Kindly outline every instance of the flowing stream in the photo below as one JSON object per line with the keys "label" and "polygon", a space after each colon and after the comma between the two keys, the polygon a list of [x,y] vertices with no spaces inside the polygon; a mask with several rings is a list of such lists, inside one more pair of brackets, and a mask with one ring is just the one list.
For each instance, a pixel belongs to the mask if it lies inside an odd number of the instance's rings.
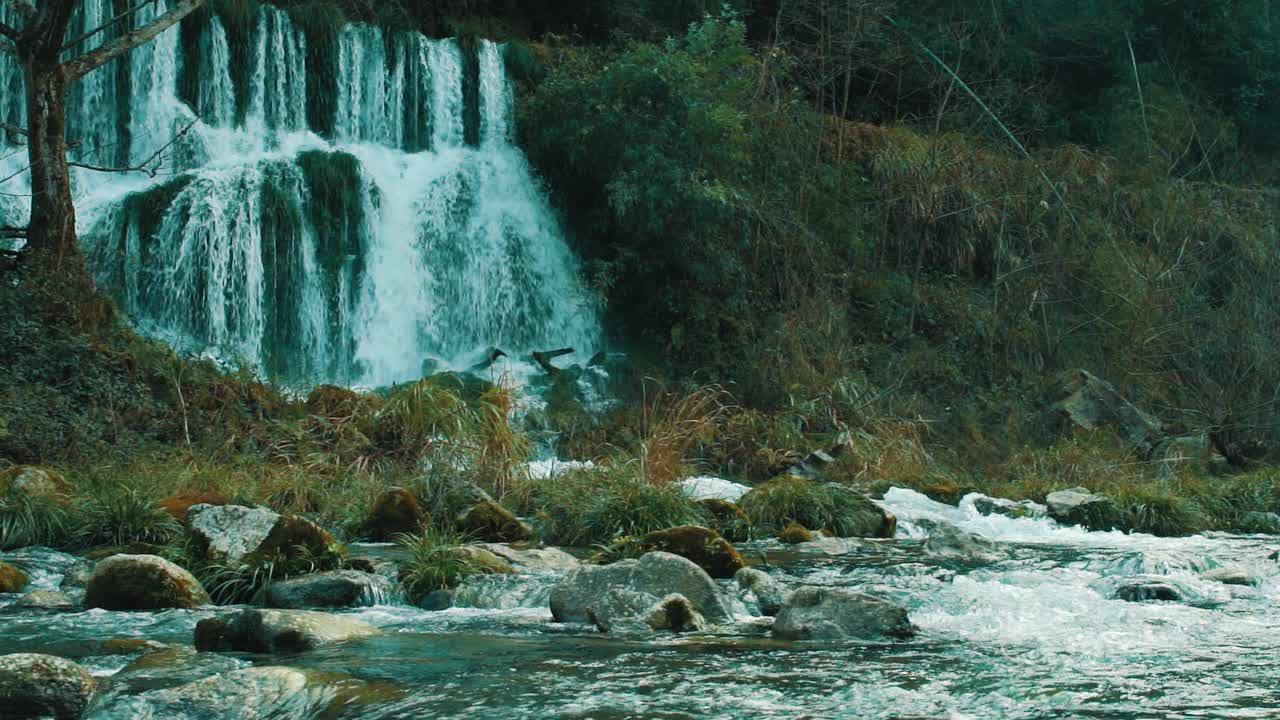
{"label": "flowing stream", "polygon": [[[1267,557],[1280,546],[1272,537],[1218,535],[1171,539],[1064,528],[1047,519],[982,516],[969,498],[959,508],[933,502],[911,491],[892,490],[883,503],[901,519],[898,538],[887,541],[823,540],[789,549],[772,541],[742,548],[788,588],[817,585],[857,588],[903,604],[921,633],[906,642],[782,642],[770,638],[752,606],[724,584],[740,622],[705,633],[636,639],[606,637],[587,627],[553,624],[546,599],[559,574],[491,576],[465,586],[454,609],[435,613],[394,604],[347,611],[386,630],[380,637],[291,656],[212,655],[174,675],[122,674],[114,691],[136,700],[149,691],[248,665],[283,665],[325,673],[330,695],[295,697],[272,717],[356,718],[551,717],[608,718],[1270,718],[1280,716],[1280,565]],[[119,613],[96,611],[48,615],[0,615],[0,652],[43,651],[76,657],[109,681],[132,656],[83,656],[94,640],[128,636],[189,645],[194,624],[209,612]],[[994,557],[976,561],[935,558],[921,548],[930,522],[945,521],[994,541]],[[1112,597],[1111,585],[1138,576],[1159,576],[1185,592],[1181,602],[1130,602]],[[60,578],[58,554],[27,551],[3,556],[34,570],[37,583],[56,588]],[[1203,572],[1227,565],[1246,567],[1257,585],[1231,586],[1204,579]],[[131,717],[120,703],[89,717]],[[214,708],[191,717],[221,717]]]}
{"label": "flowing stream", "polygon": [[[100,166],[147,167],[147,172],[111,173],[77,170],[75,179],[80,236],[100,286],[115,296],[138,329],[179,349],[250,367],[271,380],[302,385],[324,382],[370,387],[416,379],[438,368],[466,369],[497,347],[516,359],[536,350],[576,347],[580,363],[601,348],[598,313],[547,199],[513,140],[513,89],[506,73],[503,47],[488,41],[439,40],[357,24],[306,33],[286,11],[264,4],[248,20],[227,26],[212,12],[193,17],[74,87],[68,121],[75,161]],[[22,224],[26,216],[25,150],[0,132],[0,177],[15,175],[0,187],[0,224]],[[13,58],[0,53],[0,122],[23,126],[22,75]],[[112,0],[85,0],[74,24],[75,37],[114,16]],[[133,18],[142,24],[167,9],[168,0],[157,0]],[[0,20],[13,20],[10,4],[0,4]],[[110,40],[108,31],[87,43]]]}

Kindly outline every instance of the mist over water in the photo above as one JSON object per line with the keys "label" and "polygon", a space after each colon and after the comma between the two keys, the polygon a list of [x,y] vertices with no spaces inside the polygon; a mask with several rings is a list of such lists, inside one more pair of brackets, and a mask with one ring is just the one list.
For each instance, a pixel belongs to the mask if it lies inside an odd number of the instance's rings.
{"label": "mist over water", "polygon": [[[263,4],[250,26],[232,33],[213,13],[175,28],[77,85],[67,111],[76,162],[102,166],[149,165],[157,174],[75,171],[80,235],[99,285],[115,296],[138,329],[179,349],[249,366],[272,379],[299,385],[326,382],[373,387],[416,379],[433,368],[467,368],[494,346],[515,357],[540,349],[575,347],[581,361],[601,348],[597,306],[580,282],[578,264],[537,181],[513,140],[513,94],[500,45],[484,40],[466,44],[355,24],[338,29],[332,46],[314,47],[286,12]],[[21,75],[11,58],[0,56],[0,121],[22,125]],[[7,182],[0,217],[16,223],[25,219],[25,177]],[[94,29],[113,16],[110,0],[87,0],[75,26]],[[22,147],[0,146],[0,174],[20,171],[26,160]],[[163,0],[137,14],[139,24],[166,10]]]}

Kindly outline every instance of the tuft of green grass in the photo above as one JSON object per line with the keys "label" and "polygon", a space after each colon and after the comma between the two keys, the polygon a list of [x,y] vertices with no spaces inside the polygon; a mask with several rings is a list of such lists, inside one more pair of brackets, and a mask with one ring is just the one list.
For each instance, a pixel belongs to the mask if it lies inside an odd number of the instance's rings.
{"label": "tuft of green grass", "polygon": [[159,505],[158,499],[141,490],[118,485],[101,488],[81,505],[78,521],[81,529],[80,536],[82,542],[89,545],[103,544],[117,546],[138,542],[164,546],[176,539],[182,532],[182,527],[172,516]]}
{"label": "tuft of green grass", "polygon": [[466,538],[460,534],[428,528],[419,535],[402,535],[396,540],[409,554],[401,565],[400,578],[410,599],[416,601],[437,590],[456,588],[466,577],[483,572],[456,550],[466,544]]}
{"label": "tuft of green grass", "polygon": [[0,550],[8,550],[35,545],[43,545],[55,547],[67,547],[73,545],[76,532],[71,512],[64,506],[50,498],[18,492],[10,492],[0,496]]}

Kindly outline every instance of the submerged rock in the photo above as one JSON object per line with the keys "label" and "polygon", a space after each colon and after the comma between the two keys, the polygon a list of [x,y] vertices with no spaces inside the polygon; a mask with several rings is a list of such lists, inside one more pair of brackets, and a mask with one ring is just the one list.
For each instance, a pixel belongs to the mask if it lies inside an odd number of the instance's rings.
{"label": "submerged rock", "polygon": [[1102,531],[1123,528],[1126,523],[1122,509],[1107,497],[1095,494],[1082,487],[1052,492],[1046,498],[1049,516],[1060,524],[1081,526],[1089,530]]}
{"label": "submerged rock", "polygon": [[1262,578],[1257,573],[1246,567],[1237,565],[1231,565],[1213,569],[1201,574],[1204,579],[1228,585],[1241,586],[1255,586],[1261,584]]}
{"label": "submerged rock", "polygon": [[889,602],[849,590],[830,588],[807,587],[796,591],[786,601],[778,614],[772,630],[775,637],[787,640],[818,640],[908,638],[916,633],[906,610]]}
{"label": "submerged rock", "polygon": [[641,541],[642,548],[648,552],[666,552],[686,558],[705,570],[712,578],[723,579],[732,578],[737,571],[745,567],[745,562],[735,547],[713,530],[697,526],[685,526],[648,533]]}
{"label": "submerged rock", "polygon": [[974,498],[973,504],[976,511],[985,516],[992,516],[999,515],[1012,518],[1043,517],[1047,512],[1047,507],[1028,500],[1017,502],[1002,498],[996,498],[985,496]]}
{"label": "submerged rock", "polygon": [[582,564],[577,558],[562,550],[553,547],[534,549],[516,549],[504,544],[492,543],[481,543],[476,546],[485,550],[510,563],[517,572],[530,574],[564,572],[572,569]]}
{"label": "submerged rock", "polygon": [[173,608],[195,608],[210,603],[210,598],[200,582],[186,570],[160,557],[149,555],[116,555],[98,563],[87,587],[84,602],[86,607],[113,610],[153,610]]}
{"label": "submerged rock", "polygon": [[25,589],[30,582],[30,577],[24,572],[18,568],[6,562],[0,561],[0,593],[18,593]]}
{"label": "submerged rock", "polygon": [[393,541],[401,534],[415,535],[421,531],[428,521],[427,515],[423,511],[413,493],[403,488],[391,488],[380,495],[375,501],[364,527],[364,536],[370,540],[380,542]]}
{"label": "submerged rock", "polygon": [[1179,588],[1172,583],[1152,580],[1135,580],[1120,584],[1116,589],[1116,598],[1130,602],[1138,602],[1157,601],[1178,602],[1184,599]]}
{"label": "submerged rock", "polygon": [[114,720],[118,718],[151,718],[169,720],[256,720],[260,718],[305,718],[321,711],[333,701],[333,694],[313,682],[312,675],[301,670],[282,667],[256,667],[235,670],[174,687],[148,691],[138,695],[109,697],[95,704],[84,717],[88,719]]}
{"label": "submerged rock", "polygon": [[927,524],[929,534],[922,547],[926,554],[935,557],[951,558],[977,562],[987,562],[997,560],[1003,556],[993,541],[963,530],[949,523],[935,521]]}
{"label": "submerged rock", "polygon": [[1093,584],[1094,589],[1113,598],[1129,602],[1174,602],[1201,608],[1212,608],[1230,600],[1231,593],[1221,586],[1188,578],[1180,578],[1171,576],[1142,574],[1136,575],[1104,578]]}
{"label": "submerged rock", "polygon": [[239,651],[260,653],[304,651],[327,645],[378,635],[382,632],[368,623],[342,616],[319,612],[296,610],[248,609],[235,614],[200,621],[195,628],[194,645],[199,651]]}
{"label": "submerged rock", "polygon": [[80,718],[88,704],[96,686],[96,681],[86,670],[74,662],[53,656],[34,654],[13,654],[0,656],[0,718],[25,718],[52,717],[60,720]]}
{"label": "submerged rock", "polygon": [[295,609],[319,607],[360,607],[382,604],[388,601],[392,590],[392,583],[383,576],[352,570],[343,570],[301,576],[273,583],[266,589],[265,604],[272,608]]}
{"label": "submerged rock", "polygon": [[594,623],[593,610],[611,590],[618,589],[660,598],[673,594],[680,594],[687,598],[698,612],[714,623],[729,619],[729,613],[719,596],[717,586],[707,573],[689,560],[669,553],[651,552],[636,560],[626,560],[605,566],[583,566],[574,570],[551,590],[550,604],[553,617],[559,622]]}
{"label": "submerged rock", "polygon": [[508,510],[493,500],[484,500],[466,509],[456,517],[455,523],[459,531],[478,540],[485,542],[506,543],[519,542],[529,539],[532,534],[531,529]]}
{"label": "submerged rock", "polygon": [[70,597],[61,592],[49,590],[37,590],[24,595],[16,601],[13,607],[17,609],[28,610],[35,610],[58,611],[74,609],[77,605]]}
{"label": "submerged rock", "polygon": [[743,568],[736,573],[734,578],[740,588],[753,596],[762,615],[769,616],[776,616],[786,599],[786,592],[785,588],[765,572],[754,568]]}

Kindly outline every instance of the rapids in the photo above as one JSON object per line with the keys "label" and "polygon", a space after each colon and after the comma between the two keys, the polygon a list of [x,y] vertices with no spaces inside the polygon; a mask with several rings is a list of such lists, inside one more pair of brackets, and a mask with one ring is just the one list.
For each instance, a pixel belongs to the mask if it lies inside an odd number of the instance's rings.
{"label": "rapids", "polygon": [[[1280,716],[1280,567],[1267,556],[1278,547],[1273,537],[1217,535],[1170,539],[1060,527],[1048,519],[983,517],[968,497],[957,509],[901,489],[889,492],[883,503],[901,519],[899,538],[886,541],[820,541],[790,549],[771,541],[742,547],[785,586],[824,585],[858,588],[902,603],[921,632],[913,641],[889,643],[787,643],[770,639],[747,602],[734,599],[740,623],[703,634],[636,639],[610,638],[582,627],[553,624],[545,600],[556,574],[491,577],[465,587],[454,610],[429,612],[406,606],[378,606],[349,612],[388,631],[383,636],[294,656],[231,655],[163,679],[129,679],[121,693],[136,694],[239,666],[281,665],[324,672],[336,688],[360,687],[359,700],[326,704],[323,709],[280,708],[280,717],[421,718],[483,717],[944,718],[1260,718]],[[115,613],[96,611],[50,615],[5,612],[0,618],[0,653],[42,651],[78,657],[98,675],[109,679],[130,657],[84,655],[94,640],[124,636],[188,645],[195,622],[213,612]],[[989,564],[939,559],[921,552],[928,522],[946,521],[994,541],[1003,558]],[[1140,575],[1159,575],[1213,603],[1128,602],[1108,596],[1106,582]],[[63,565],[56,554],[27,550],[24,563],[41,587],[56,587]],[[1225,565],[1244,565],[1259,581],[1254,587],[1222,585],[1203,579],[1201,573]],[[394,548],[368,547],[363,551],[394,558]]]}

